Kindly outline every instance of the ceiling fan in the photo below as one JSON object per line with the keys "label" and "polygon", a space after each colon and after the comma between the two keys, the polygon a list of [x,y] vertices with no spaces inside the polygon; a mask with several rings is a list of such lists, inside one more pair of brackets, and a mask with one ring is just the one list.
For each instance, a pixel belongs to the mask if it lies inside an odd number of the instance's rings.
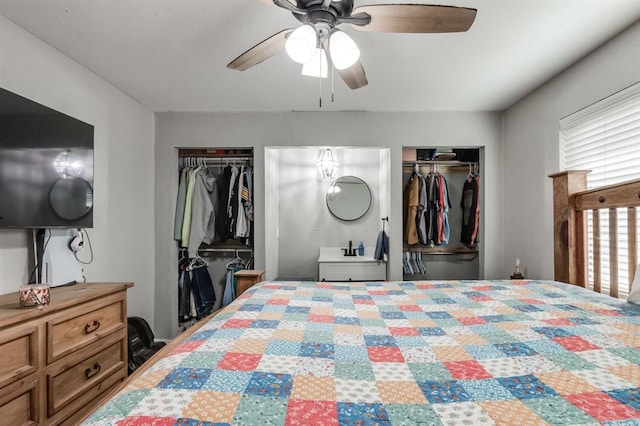
{"label": "ceiling fan", "polygon": [[474,22],[477,10],[471,8],[450,6],[419,4],[379,4],[365,5],[354,8],[354,0],[261,0],[275,5],[291,12],[302,25],[296,28],[287,28],[269,37],[247,50],[228,64],[227,68],[242,71],[258,64],[283,50],[287,52],[292,59],[303,64],[303,74],[326,78],[327,69],[334,69],[350,89],[358,89],[368,84],[364,69],[359,60],[360,51],[354,41],[337,27],[344,23],[351,24],[354,28],[365,31],[396,33],[437,33],[466,32]]}

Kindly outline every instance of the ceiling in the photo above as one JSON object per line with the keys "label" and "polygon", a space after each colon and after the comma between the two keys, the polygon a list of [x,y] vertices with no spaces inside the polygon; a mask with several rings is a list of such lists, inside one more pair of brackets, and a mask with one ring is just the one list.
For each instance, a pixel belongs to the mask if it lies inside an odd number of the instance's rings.
{"label": "ceiling", "polygon": [[[0,0],[0,14],[59,50],[154,111],[289,111],[296,110],[431,111],[435,110],[476,111],[502,110],[636,21],[640,18],[640,0],[446,0],[428,3],[478,8],[476,20],[468,32],[453,34],[388,34],[356,31],[347,24],[341,26],[358,44],[369,84],[359,90],[349,90],[337,76],[333,84],[335,101],[331,102],[331,79],[321,80],[300,75],[300,66],[281,53],[243,72],[227,69],[226,64],[252,46],[282,29],[295,27],[300,24],[290,13],[263,0]],[[355,5],[386,3],[401,3],[393,0],[355,0]],[[318,100],[320,93],[323,100],[321,109]],[[413,0],[404,3],[428,2]]]}

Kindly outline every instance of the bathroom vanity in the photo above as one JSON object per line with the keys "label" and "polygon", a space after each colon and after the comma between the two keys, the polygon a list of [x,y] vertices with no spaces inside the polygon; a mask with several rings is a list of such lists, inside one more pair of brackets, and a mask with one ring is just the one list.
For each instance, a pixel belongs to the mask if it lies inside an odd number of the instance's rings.
{"label": "bathroom vanity", "polygon": [[343,248],[337,247],[321,247],[318,260],[319,270],[319,281],[382,281],[386,280],[386,261],[377,261],[373,257],[375,247],[365,247],[365,256],[345,256]]}

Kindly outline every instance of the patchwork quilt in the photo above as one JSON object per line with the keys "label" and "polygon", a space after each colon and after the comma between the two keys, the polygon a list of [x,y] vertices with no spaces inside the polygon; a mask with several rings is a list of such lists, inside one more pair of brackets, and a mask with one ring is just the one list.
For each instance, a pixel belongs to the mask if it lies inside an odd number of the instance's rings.
{"label": "patchwork quilt", "polygon": [[420,282],[368,282],[358,283],[264,282],[253,287],[123,389],[86,420],[85,425],[367,425],[372,424],[425,425],[623,425],[640,424],[640,313],[606,298],[572,286],[549,281],[424,281]]}

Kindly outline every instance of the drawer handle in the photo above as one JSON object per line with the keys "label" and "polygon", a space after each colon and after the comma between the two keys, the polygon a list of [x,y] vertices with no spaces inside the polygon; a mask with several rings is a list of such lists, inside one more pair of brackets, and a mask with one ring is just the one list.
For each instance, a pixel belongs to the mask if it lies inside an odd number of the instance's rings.
{"label": "drawer handle", "polygon": [[87,379],[89,379],[94,376],[100,372],[101,368],[100,364],[96,363],[95,363],[92,368],[87,368],[85,371],[85,375]]}
{"label": "drawer handle", "polygon": [[84,332],[87,334],[97,331],[100,326],[100,322],[96,320],[94,320],[92,324],[85,324],[84,328]]}

